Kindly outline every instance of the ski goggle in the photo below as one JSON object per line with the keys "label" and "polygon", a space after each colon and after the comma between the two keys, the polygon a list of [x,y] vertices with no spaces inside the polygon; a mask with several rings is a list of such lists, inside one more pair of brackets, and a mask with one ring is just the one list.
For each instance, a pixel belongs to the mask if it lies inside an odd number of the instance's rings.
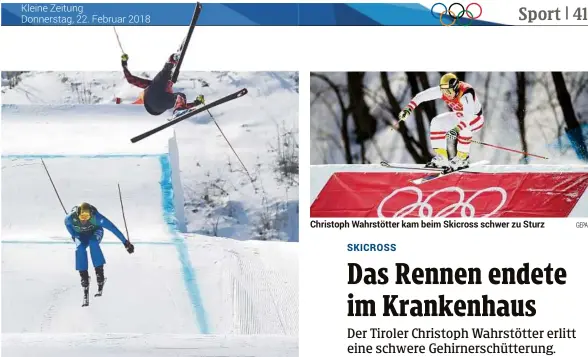
{"label": "ski goggle", "polygon": [[456,92],[455,91],[453,88],[441,88],[442,93],[447,96],[452,97],[454,96]]}
{"label": "ski goggle", "polygon": [[91,215],[89,211],[87,210],[83,211],[81,211],[78,216],[80,220],[85,221],[90,219]]}

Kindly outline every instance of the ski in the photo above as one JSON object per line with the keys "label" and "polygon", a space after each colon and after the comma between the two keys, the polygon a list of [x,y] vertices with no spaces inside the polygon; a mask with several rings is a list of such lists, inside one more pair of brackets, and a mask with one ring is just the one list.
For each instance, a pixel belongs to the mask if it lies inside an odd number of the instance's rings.
{"label": "ski", "polygon": [[385,161],[381,161],[380,165],[388,168],[397,169],[415,170],[428,171],[441,172],[444,170],[440,168],[433,168],[419,167],[413,166],[415,167],[407,166],[399,166],[393,165]]}
{"label": "ski", "polygon": [[416,185],[418,185],[449,175],[460,172],[469,172],[464,170],[466,170],[472,167],[484,165],[488,164],[490,162],[487,160],[483,160],[471,164],[466,168],[453,171],[445,173],[446,172],[441,172],[427,175],[427,176],[419,178],[420,179],[411,180],[410,182]]}
{"label": "ski", "polygon": [[96,294],[95,293],[94,297],[98,297],[102,296],[103,292],[103,288],[106,281],[106,278],[104,278],[104,280],[102,284],[98,286],[98,290]]}
{"label": "ski", "polygon": [[89,305],[89,285],[88,287],[84,287],[84,294],[82,307],[85,307]]}
{"label": "ski", "polygon": [[166,123],[130,139],[133,144],[148,137],[160,131],[178,123],[195,115],[202,112],[210,109],[217,106],[241,97],[248,93],[247,89],[245,88],[236,92],[221,98],[215,101],[203,106],[191,108],[184,112],[176,116],[171,120]]}
{"label": "ski", "polygon": [[202,7],[201,3],[198,2],[195,8],[187,35],[181,45],[179,50],[180,54],[177,65],[175,67],[174,72],[172,78],[172,82],[176,84],[179,74],[180,68],[182,63],[188,46],[193,32],[198,20]]}

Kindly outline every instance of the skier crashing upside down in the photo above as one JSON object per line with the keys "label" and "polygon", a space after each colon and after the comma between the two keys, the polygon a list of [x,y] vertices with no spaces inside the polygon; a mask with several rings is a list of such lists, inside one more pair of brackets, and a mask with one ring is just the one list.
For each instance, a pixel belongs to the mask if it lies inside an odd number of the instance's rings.
{"label": "skier crashing upside down", "polygon": [[178,114],[186,110],[205,103],[203,95],[199,95],[196,100],[192,102],[188,102],[184,93],[173,91],[172,71],[178,63],[179,57],[179,53],[175,53],[170,56],[163,69],[152,80],[135,76],[127,69],[129,56],[126,54],[121,55],[121,62],[126,80],[130,84],[143,89],[140,95],[145,108],[149,114],[157,116],[172,108],[174,114]]}
{"label": "skier crashing upside down", "polygon": [[[454,73],[447,73],[441,77],[439,86],[432,87],[417,94],[399,115],[400,121],[406,120],[417,106],[424,102],[438,99],[442,99],[452,111],[441,114],[432,119],[430,126],[430,135],[431,145],[437,155],[424,167],[433,168],[442,168],[446,172],[469,168],[469,156],[470,146],[473,135],[481,130],[484,124],[484,120],[482,106],[472,86],[465,82],[460,81]],[[449,161],[447,149],[447,141],[449,137],[457,138],[457,155]],[[400,122],[395,122],[393,127],[398,130]]]}

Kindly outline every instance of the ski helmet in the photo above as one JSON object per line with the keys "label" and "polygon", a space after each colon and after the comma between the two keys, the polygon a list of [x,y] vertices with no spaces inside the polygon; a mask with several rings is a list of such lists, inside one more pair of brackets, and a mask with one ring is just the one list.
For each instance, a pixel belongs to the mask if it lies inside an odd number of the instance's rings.
{"label": "ski helmet", "polygon": [[77,214],[78,218],[82,221],[86,221],[90,219],[92,215],[92,208],[90,204],[85,202],[83,202],[78,206],[77,210]]}
{"label": "ski helmet", "polygon": [[451,73],[446,73],[448,74],[443,75],[440,80],[440,87],[443,93],[448,96],[455,96],[458,91],[459,85],[459,80],[455,74]]}

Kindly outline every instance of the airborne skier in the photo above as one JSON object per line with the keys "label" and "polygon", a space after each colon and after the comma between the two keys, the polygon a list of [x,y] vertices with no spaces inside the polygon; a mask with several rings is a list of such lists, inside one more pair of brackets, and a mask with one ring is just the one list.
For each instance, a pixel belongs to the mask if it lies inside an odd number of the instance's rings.
{"label": "airborne skier", "polygon": [[112,232],[124,245],[129,254],[134,253],[134,246],[120,231],[113,223],[104,216],[93,206],[85,202],[77,206],[73,207],[69,215],[67,215],[64,222],[67,229],[76,245],[75,259],[76,263],[76,269],[79,273],[81,278],[81,284],[84,289],[84,305],[87,305],[88,297],[89,282],[87,248],[89,247],[93,265],[95,269],[98,286],[98,295],[101,294],[105,282],[104,271],[105,258],[100,246],[104,233],[104,228]]}
{"label": "airborne skier", "polygon": [[159,115],[170,109],[174,109],[173,113],[194,107],[204,103],[204,96],[200,94],[194,102],[187,102],[186,94],[173,91],[172,71],[178,63],[179,53],[173,53],[169,58],[160,72],[152,80],[135,76],[131,74],[127,67],[129,57],[126,53],[121,56],[121,61],[125,77],[128,82],[133,85],[144,89],[141,94],[144,106],[147,112],[152,115]]}
{"label": "airborne skier", "polygon": [[[151,80],[138,77],[131,74],[127,67],[129,56],[125,54],[119,40],[119,45],[123,53],[121,59],[125,77],[129,83],[136,86],[144,89],[141,95],[145,109],[152,115],[159,115],[169,109],[174,109],[172,118],[168,118],[166,123],[136,136],[131,138],[131,142],[135,143],[148,137],[156,133],[191,117],[199,113],[241,97],[248,93],[246,87],[240,90],[205,105],[203,95],[199,95],[194,102],[188,102],[185,93],[174,93],[172,87],[177,78],[182,60],[191,38],[195,26],[196,26],[202,6],[198,1],[194,12],[188,33],[177,52],[171,55],[161,71]],[[203,106],[196,108],[201,103]]]}
{"label": "airborne skier", "polygon": [[[432,119],[430,126],[430,135],[431,145],[437,155],[424,167],[441,168],[448,172],[468,168],[469,160],[470,142],[474,133],[479,132],[484,124],[484,120],[482,106],[476,93],[471,85],[458,79],[454,73],[447,73],[441,77],[439,85],[425,90],[417,94],[402,111],[398,116],[401,121],[406,120],[417,106],[423,102],[438,99],[442,99],[452,111],[438,115]],[[447,136],[457,137],[457,155],[449,161],[447,150]],[[394,128],[398,130],[399,122],[394,124]]]}

